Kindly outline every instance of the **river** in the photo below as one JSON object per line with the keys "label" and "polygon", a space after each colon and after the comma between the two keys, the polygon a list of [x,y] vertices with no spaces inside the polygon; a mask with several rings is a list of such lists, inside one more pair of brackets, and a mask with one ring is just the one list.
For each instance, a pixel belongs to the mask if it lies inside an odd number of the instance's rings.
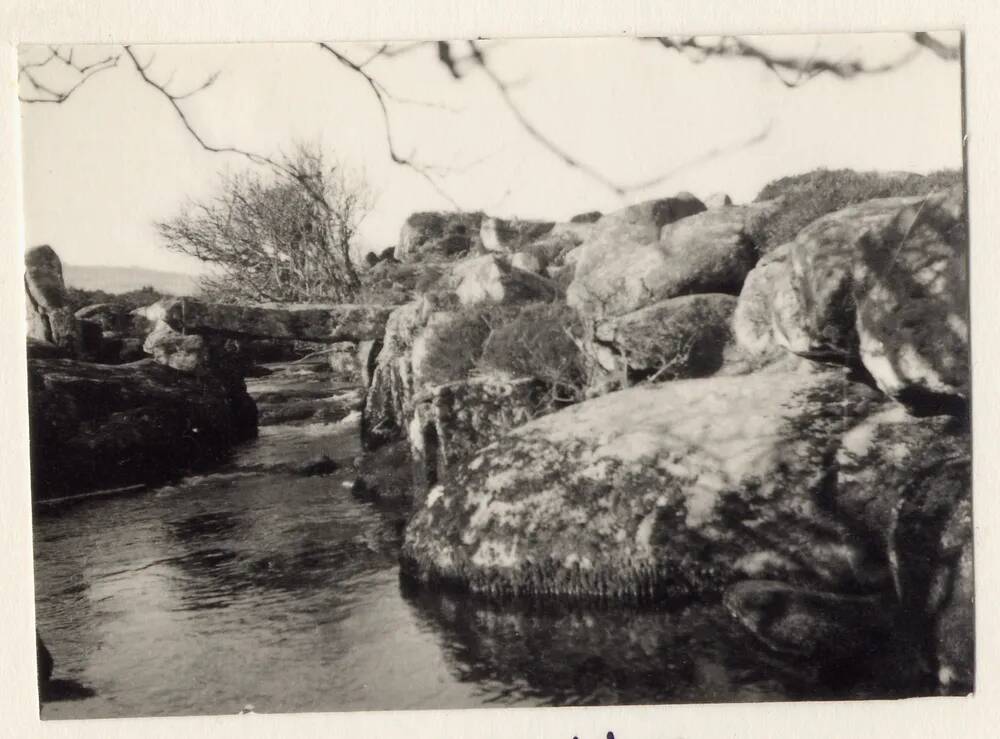
{"label": "river", "polygon": [[[90,499],[34,512],[36,623],[55,660],[54,678],[76,688],[43,703],[43,719],[238,713],[250,704],[259,713],[311,711],[766,700],[825,696],[832,690],[806,666],[791,666],[770,659],[713,604],[666,608],[612,607],[550,602],[498,604],[460,595],[415,589],[399,579],[398,556],[404,510],[353,496],[350,462],[359,452],[357,414],[321,412],[261,427],[260,438],[239,448],[225,468],[131,495]],[[331,393],[328,379],[303,372],[247,382],[253,395],[280,408],[274,388],[323,407]],[[325,476],[301,476],[291,468],[322,453],[341,463],[341,470]]]}

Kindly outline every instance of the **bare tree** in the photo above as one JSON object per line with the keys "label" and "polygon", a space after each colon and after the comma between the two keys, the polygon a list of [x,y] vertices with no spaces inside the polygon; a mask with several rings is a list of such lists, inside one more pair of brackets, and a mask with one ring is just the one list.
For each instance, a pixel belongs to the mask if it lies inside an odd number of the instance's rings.
{"label": "bare tree", "polygon": [[[393,107],[398,104],[435,105],[431,102],[410,100],[394,95],[372,70],[372,64],[380,59],[394,60],[408,57],[423,48],[434,49],[433,62],[444,66],[452,79],[459,80],[472,73],[484,74],[522,129],[544,149],[570,167],[622,197],[656,186],[681,171],[765,140],[770,129],[752,133],[748,138],[706,151],[662,174],[636,182],[617,182],[572,153],[538,127],[516,99],[511,82],[504,80],[491,63],[491,54],[503,41],[469,40],[398,43],[373,46],[363,59],[355,59],[332,43],[321,42],[316,45],[322,55],[363,80],[380,108],[389,160],[422,176],[448,203],[459,206],[440,181],[436,168],[400,151],[395,134]],[[775,53],[746,36],[661,36],[636,39],[657,44],[670,53],[679,54],[696,65],[712,57],[761,64],[787,88],[797,88],[822,75],[845,80],[888,73],[908,64],[924,51],[950,63],[961,59],[961,45],[951,45],[927,32],[910,33],[911,47],[895,59],[873,64],[861,58],[828,58],[818,54],[792,55]],[[197,143],[208,152],[239,154],[258,164],[266,165],[286,176],[295,176],[283,163],[268,156],[207,140],[188,116],[185,105],[190,97],[211,87],[218,74],[211,75],[199,86],[182,94],[171,89],[172,74],[165,79],[152,73],[153,58],[141,61],[133,47],[123,46],[120,53],[112,54],[85,65],[74,59],[74,50],[50,47],[35,58],[22,60],[18,71],[22,87],[22,102],[61,104],[97,74],[117,66],[124,56],[140,79],[159,93]]]}
{"label": "bare tree", "polygon": [[278,167],[266,176],[257,171],[222,174],[218,193],[207,202],[190,202],[178,216],[155,225],[167,249],[197,258],[216,267],[216,274],[203,279],[203,289],[215,299],[283,302],[342,301],[354,298],[361,284],[353,262],[352,247],[358,226],[371,207],[371,195],[363,179],[325,161],[319,148],[300,145],[293,155],[277,160]]}

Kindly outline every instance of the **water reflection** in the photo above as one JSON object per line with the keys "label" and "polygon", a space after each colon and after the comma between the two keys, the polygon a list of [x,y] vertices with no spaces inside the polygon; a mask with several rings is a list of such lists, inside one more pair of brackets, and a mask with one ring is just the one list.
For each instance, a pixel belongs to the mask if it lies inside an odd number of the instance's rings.
{"label": "water reflection", "polygon": [[692,605],[671,610],[648,607],[606,607],[593,605],[545,602],[496,603],[462,594],[431,592],[404,581],[400,582],[404,596],[426,628],[437,632],[448,661],[459,680],[485,685],[500,700],[516,697],[551,705],[779,700],[807,692],[816,696],[819,677],[808,665],[777,662],[756,650],[744,632],[716,605]]}

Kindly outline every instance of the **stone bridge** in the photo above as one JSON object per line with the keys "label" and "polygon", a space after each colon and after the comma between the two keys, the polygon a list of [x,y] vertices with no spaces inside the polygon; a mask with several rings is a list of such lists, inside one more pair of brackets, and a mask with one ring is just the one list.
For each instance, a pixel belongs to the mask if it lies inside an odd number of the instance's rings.
{"label": "stone bridge", "polygon": [[162,321],[177,333],[240,338],[290,340],[326,343],[357,342],[381,339],[388,316],[394,306],[371,304],[274,304],[239,305],[211,303],[189,298],[168,298],[138,311],[153,325]]}

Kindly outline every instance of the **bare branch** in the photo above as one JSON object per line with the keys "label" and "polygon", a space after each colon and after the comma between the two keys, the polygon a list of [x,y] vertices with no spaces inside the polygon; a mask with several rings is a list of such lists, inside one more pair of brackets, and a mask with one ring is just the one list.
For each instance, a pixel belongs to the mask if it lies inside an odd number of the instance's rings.
{"label": "bare branch", "polygon": [[[50,53],[45,59],[32,63],[26,63],[19,66],[19,79],[26,79],[38,95],[19,95],[20,101],[26,103],[40,103],[61,104],[70,98],[76,91],[93,77],[106,70],[117,66],[120,55],[112,55],[83,66],[78,65],[73,61],[72,54],[64,55],[55,47],[50,47]],[[44,68],[54,60],[58,60],[77,74],[78,79],[68,87],[61,89],[43,82],[37,77],[37,72]]]}
{"label": "bare branch", "polygon": [[760,131],[748,138],[725,146],[712,148],[697,156],[684,162],[661,174],[651,178],[633,183],[624,188],[630,192],[644,190],[663,183],[671,179],[684,171],[706,163],[717,158],[745,149],[760,143],[767,139],[773,127],[773,121],[769,121]]}
{"label": "bare branch", "polygon": [[959,45],[952,46],[944,43],[930,34],[925,32],[917,32],[912,35],[913,40],[918,44],[930,50],[940,58],[947,61],[956,61],[960,58],[961,50]]}
{"label": "bare branch", "polygon": [[412,158],[401,155],[397,149],[393,137],[392,127],[388,108],[386,102],[386,98],[390,97],[384,87],[360,66],[328,44],[320,41],[319,47],[331,55],[344,66],[362,77],[376,98],[382,117],[388,151],[391,160],[399,165],[408,167],[425,179],[432,187],[456,209],[460,209],[457,203],[437,182],[428,172],[426,168],[414,162]]}
{"label": "bare branch", "polygon": [[489,66],[481,49],[475,41],[468,41],[472,57],[497,89],[502,99],[524,130],[543,146],[569,166],[579,170],[622,197],[626,194],[626,189],[612,181],[592,167],[580,161],[571,155],[542,133],[523,113],[513,99],[506,84],[501,80]]}
{"label": "bare branch", "polygon": [[859,58],[839,60],[821,58],[814,54],[808,57],[772,54],[741,37],[723,36],[713,43],[701,41],[698,37],[654,37],[641,40],[655,41],[665,48],[681,53],[690,60],[700,62],[710,57],[754,59],[770,70],[783,85],[793,89],[822,74],[829,74],[842,79],[850,79],[863,75],[883,74],[898,69],[912,61],[920,51],[920,46],[916,45],[895,59],[878,64],[868,64]]}

